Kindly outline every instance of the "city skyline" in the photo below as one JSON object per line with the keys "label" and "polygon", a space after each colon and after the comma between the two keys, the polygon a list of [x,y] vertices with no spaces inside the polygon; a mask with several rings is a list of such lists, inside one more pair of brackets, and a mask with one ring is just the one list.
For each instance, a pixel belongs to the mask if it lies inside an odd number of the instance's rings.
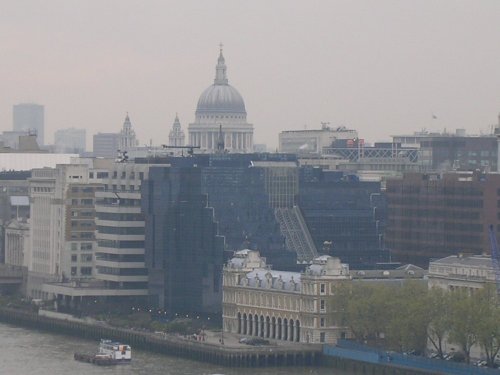
{"label": "city skyline", "polygon": [[394,133],[409,133],[425,128],[432,131],[465,129],[470,133],[488,132],[497,119],[500,108],[499,72],[500,49],[495,42],[500,35],[496,22],[500,4],[491,0],[478,3],[447,1],[428,3],[385,1],[376,4],[338,1],[309,4],[298,2],[266,2],[237,3],[222,1],[206,4],[193,1],[180,4],[153,2],[146,5],[135,1],[112,1],[104,3],[76,1],[53,1],[47,4],[27,2],[5,4],[0,15],[0,42],[4,47],[5,60],[0,75],[4,88],[0,94],[0,131],[12,129],[12,106],[19,103],[34,102],[45,106],[47,143],[51,143],[55,130],[69,127],[86,128],[88,139],[97,132],[118,132],[126,112],[130,113],[140,144],[167,143],[171,125],[177,112],[184,131],[194,119],[197,100],[201,92],[212,83],[219,46],[223,42],[230,83],[239,90],[245,101],[249,122],[255,125],[255,143],[266,143],[272,151],[277,147],[279,131],[320,128],[322,120],[338,127],[342,125],[358,130],[360,136],[370,141],[385,140]]}

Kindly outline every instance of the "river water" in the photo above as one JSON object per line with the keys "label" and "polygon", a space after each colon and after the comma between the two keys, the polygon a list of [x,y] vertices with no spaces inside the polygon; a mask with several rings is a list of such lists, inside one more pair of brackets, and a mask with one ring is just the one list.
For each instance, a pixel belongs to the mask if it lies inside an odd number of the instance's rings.
{"label": "river water", "polygon": [[243,375],[348,375],[348,373],[328,368],[300,367],[234,369],[145,352],[133,349],[133,359],[132,364],[107,367],[101,367],[90,364],[78,362],[73,359],[74,352],[96,352],[98,343],[88,340],[38,331],[34,331],[9,325],[0,324],[0,374],[19,375],[91,375],[95,374],[140,375],[206,375],[210,374]]}

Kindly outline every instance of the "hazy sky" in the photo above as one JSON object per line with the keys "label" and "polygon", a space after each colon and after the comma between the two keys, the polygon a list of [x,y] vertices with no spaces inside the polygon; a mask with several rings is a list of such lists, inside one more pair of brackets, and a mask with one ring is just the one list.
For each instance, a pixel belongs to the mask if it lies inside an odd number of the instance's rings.
{"label": "hazy sky", "polygon": [[[223,43],[230,84],[238,89],[245,101],[249,122],[254,124],[256,142],[276,147],[279,131],[287,129],[319,128],[321,120],[357,129],[362,137],[372,141],[389,139],[389,135],[423,129],[437,130],[463,128],[472,133],[487,132],[500,111],[500,1],[419,0],[313,1],[261,1],[71,0],[0,0],[0,131],[12,129],[12,105],[21,102],[35,102],[46,106],[46,139],[51,142],[56,128],[87,127],[89,146],[92,134],[98,131],[115,132],[120,129],[127,111],[141,143],[165,143],[177,111],[184,129],[193,121],[198,97],[213,82],[219,42]],[[439,118],[432,121],[432,112]]]}

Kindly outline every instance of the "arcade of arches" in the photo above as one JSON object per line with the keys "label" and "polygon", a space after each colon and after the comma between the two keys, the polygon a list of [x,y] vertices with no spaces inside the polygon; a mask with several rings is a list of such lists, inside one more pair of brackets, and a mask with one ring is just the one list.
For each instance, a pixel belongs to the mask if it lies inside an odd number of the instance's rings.
{"label": "arcade of arches", "polygon": [[300,321],[295,319],[290,318],[274,317],[252,314],[237,312],[237,333],[239,334],[259,337],[264,338],[280,340],[296,342],[300,342]]}

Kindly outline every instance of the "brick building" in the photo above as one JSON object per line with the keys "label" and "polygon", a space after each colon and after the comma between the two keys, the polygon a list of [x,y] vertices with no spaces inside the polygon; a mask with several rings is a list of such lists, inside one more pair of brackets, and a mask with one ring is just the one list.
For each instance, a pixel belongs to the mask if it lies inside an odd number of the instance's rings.
{"label": "brick building", "polygon": [[458,173],[434,174],[413,173],[405,175],[403,179],[388,180],[386,190],[388,205],[388,222],[385,239],[393,260],[414,264],[426,267],[431,258],[439,258],[460,253],[473,253],[478,254],[489,252],[488,225],[493,224],[498,232],[500,228],[500,174],[483,174],[476,172],[456,172]]}

